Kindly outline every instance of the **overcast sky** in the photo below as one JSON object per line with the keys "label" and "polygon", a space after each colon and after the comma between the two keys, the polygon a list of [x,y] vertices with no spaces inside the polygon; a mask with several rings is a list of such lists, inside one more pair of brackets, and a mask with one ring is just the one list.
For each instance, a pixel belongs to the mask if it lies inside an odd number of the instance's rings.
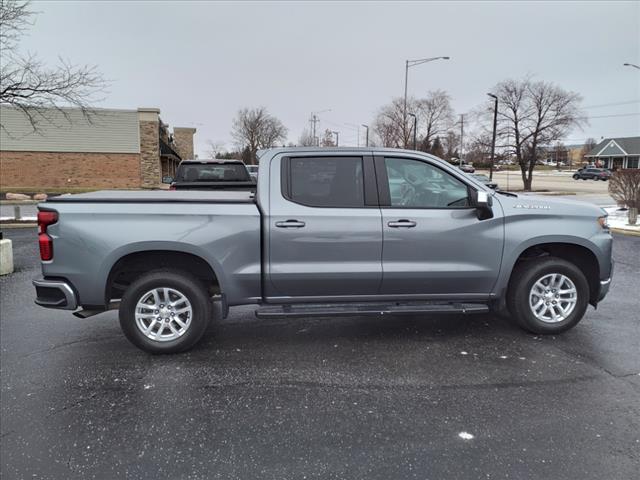
{"label": "overcast sky", "polygon": [[76,63],[96,64],[113,83],[102,106],[116,108],[159,107],[162,119],[172,126],[196,126],[196,150],[204,155],[207,139],[231,144],[231,121],[239,108],[264,105],[289,128],[289,141],[296,141],[313,111],[332,109],[320,115],[322,127],[340,131],[341,145],[357,144],[356,124],[371,123],[378,108],[395,96],[403,95],[404,59],[449,55],[452,60],[433,62],[410,70],[409,93],[418,96],[433,88],[449,91],[457,114],[467,112],[485,101],[492,86],[503,79],[531,74],[537,79],[550,81],[583,95],[587,114],[593,117],[584,131],[574,131],[565,143],[581,143],[588,137],[640,135],[640,70],[622,66],[626,62],[640,64],[640,2],[440,2],[410,3],[358,2],[352,3],[272,2],[238,3],[146,1],[142,2],[44,2],[33,3],[40,13],[30,35],[23,40],[22,47],[53,63],[59,55]]}

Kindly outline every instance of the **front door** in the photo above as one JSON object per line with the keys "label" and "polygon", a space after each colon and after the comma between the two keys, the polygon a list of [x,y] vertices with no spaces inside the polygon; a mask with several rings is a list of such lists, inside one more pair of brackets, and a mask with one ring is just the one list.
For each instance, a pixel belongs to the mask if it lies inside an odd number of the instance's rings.
{"label": "front door", "polygon": [[375,295],[379,289],[382,277],[382,238],[381,215],[378,205],[373,158],[365,156],[325,156],[297,156],[276,158],[271,162],[270,213],[265,226],[268,232],[268,280],[265,285],[265,294],[269,299],[284,300],[289,297],[325,300],[331,297],[334,301],[350,297]]}
{"label": "front door", "polygon": [[429,297],[453,298],[458,297],[481,298],[490,293],[499,273],[503,244],[503,221],[499,205],[493,207],[494,218],[479,220],[470,199],[470,187],[458,177],[432,163],[422,159],[395,157],[376,157],[376,168],[380,189],[380,202],[382,206],[383,241],[383,278],[381,295],[423,295]]}

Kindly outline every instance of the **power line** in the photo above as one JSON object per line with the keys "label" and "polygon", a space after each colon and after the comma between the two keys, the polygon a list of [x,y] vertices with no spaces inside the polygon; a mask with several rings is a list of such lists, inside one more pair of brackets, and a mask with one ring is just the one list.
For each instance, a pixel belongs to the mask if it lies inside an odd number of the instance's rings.
{"label": "power line", "polygon": [[627,100],[629,101],[624,101],[616,102],[605,104],[594,105],[583,107],[581,108],[587,109],[594,108],[598,108],[611,106],[624,105],[636,103],[640,103],[640,100]]}
{"label": "power line", "polygon": [[581,116],[577,118],[586,119],[607,118],[620,117],[636,116],[640,115],[640,112],[634,112],[636,113],[615,114],[608,115],[592,116]]}

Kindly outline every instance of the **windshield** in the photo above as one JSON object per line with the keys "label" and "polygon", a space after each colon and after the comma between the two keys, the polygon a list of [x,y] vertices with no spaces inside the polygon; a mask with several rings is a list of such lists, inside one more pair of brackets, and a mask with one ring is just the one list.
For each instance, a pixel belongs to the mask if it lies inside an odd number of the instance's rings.
{"label": "windshield", "polygon": [[250,181],[251,179],[244,164],[233,163],[231,164],[184,164],[179,166],[176,176],[176,181],[181,182],[219,182]]}

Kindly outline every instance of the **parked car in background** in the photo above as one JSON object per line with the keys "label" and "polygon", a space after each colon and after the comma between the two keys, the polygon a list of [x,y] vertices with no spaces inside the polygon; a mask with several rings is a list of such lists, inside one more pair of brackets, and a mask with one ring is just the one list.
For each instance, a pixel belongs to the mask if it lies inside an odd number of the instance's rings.
{"label": "parked car in background", "polygon": [[606,169],[600,168],[585,168],[579,170],[573,174],[573,179],[578,180],[585,180],[590,179],[607,181],[612,175],[610,171]]}
{"label": "parked car in background", "polygon": [[251,177],[255,180],[257,180],[259,166],[257,165],[246,165],[246,167]]}
{"label": "parked car in background", "polygon": [[475,172],[475,168],[471,165],[467,164],[463,164],[458,166],[459,169],[466,173],[473,173]]}
{"label": "parked car in background", "polygon": [[170,190],[191,190],[196,189],[219,190],[255,190],[256,186],[256,181],[250,174],[245,164],[239,160],[225,160],[216,159],[212,160],[186,160],[181,162],[177,169],[175,178],[162,179],[167,183],[171,184]]}
{"label": "parked car in background", "polygon": [[612,237],[606,224],[606,212],[596,205],[557,198],[524,196],[492,189],[434,156],[406,150],[380,149],[285,148],[268,150],[261,158],[257,191],[109,191],[54,197],[38,205],[39,242],[43,278],[35,279],[36,303],[44,307],[72,310],[82,319],[118,307],[121,328],[132,344],[152,353],[169,353],[187,350],[199,341],[213,318],[225,317],[230,307],[258,303],[258,318],[352,315],[463,313],[509,312],[509,318],[524,329],[537,334],[560,334],[579,323],[589,305],[597,306],[609,290],[612,272]]}
{"label": "parked car in background", "polygon": [[470,175],[475,178],[488,187],[494,190],[498,188],[498,184],[492,180],[486,175],[482,174],[474,174],[476,173]]}

